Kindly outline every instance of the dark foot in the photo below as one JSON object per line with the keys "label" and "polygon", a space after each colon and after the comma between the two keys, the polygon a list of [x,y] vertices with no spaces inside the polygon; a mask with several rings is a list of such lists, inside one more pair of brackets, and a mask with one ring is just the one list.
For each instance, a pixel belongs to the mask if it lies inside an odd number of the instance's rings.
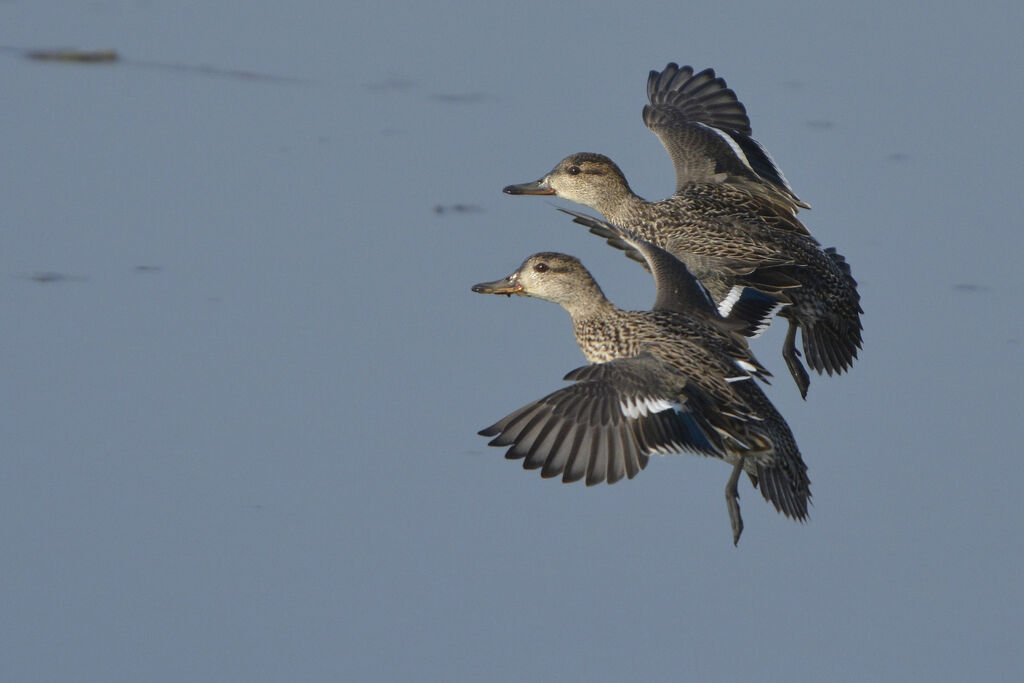
{"label": "dark foot", "polygon": [[743,523],[738,502],[739,497],[738,490],[738,481],[743,468],[743,456],[740,456],[728,481],[725,490],[725,496],[733,534],[734,546],[738,545],[738,542],[743,530]]}
{"label": "dark foot", "polygon": [[797,326],[791,319],[783,347],[782,355],[797,385],[803,399],[806,399],[807,394],[810,382],[809,376],[803,365],[799,359],[800,354],[795,345],[795,341]]}

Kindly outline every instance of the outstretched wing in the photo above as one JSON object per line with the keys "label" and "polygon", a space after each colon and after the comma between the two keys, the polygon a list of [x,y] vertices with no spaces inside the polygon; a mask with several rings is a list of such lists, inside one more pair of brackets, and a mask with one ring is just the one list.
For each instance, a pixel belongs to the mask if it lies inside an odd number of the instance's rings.
{"label": "outstretched wing", "polygon": [[688,451],[721,457],[720,436],[706,420],[696,398],[699,390],[688,386],[688,381],[649,354],[581,367],[569,373],[565,379],[576,382],[521,408],[479,433],[493,438],[488,445],[509,447],[505,458],[524,460],[523,469],[540,469],[543,477],[560,477],[566,483],[585,479],[587,486],[606,481],[611,484],[625,477],[632,478],[646,466],[650,455]]}
{"label": "outstretched wing", "polygon": [[676,170],[678,190],[689,182],[719,182],[730,177],[756,194],[762,194],[791,207],[795,214],[796,207],[810,208],[807,204],[799,200],[781,170],[762,146],[753,138],[749,120],[745,108],[722,78],[717,77],[711,68],[695,74],[693,68],[669,63],[663,71],[650,71],[647,88],[649,104],[644,107],[643,118],[646,125],[657,135],[668,152]]}

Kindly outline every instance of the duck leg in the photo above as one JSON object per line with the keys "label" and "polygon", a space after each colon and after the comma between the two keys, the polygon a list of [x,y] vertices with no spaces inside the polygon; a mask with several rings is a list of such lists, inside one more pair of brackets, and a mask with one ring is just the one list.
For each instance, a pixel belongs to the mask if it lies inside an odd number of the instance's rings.
{"label": "duck leg", "polygon": [[790,319],[787,334],[784,342],[782,354],[803,398],[806,399],[807,392],[809,387],[810,380],[807,372],[799,359],[799,352],[795,346],[796,331],[798,326],[794,320]]}
{"label": "duck leg", "polygon": [[744,456],[740,455],[738,460],[728,481],[725,490],[725,496],[734,538],[734,546],[738,545],[738,542],[743,530],[743,523],[738,502],[739,497],[738,490],[738,482],[740,475],[743,470]]}

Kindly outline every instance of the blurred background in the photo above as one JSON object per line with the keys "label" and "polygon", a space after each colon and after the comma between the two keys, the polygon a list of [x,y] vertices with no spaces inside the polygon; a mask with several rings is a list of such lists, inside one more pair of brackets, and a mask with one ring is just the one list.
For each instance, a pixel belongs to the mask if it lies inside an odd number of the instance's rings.
{"label": "blurred background", "polygon": [[[549,3],[274,3],[2,0],[0,4],[0,320],[0,439],[0,679],[12,681],[553,680],[1019,680],[1024,613],[1020,502],[1022,389],[1021,228],[1016,194],[1024,177],[1013,128],[1022,100],[1021,4],[670,2],[553,5]],[[785,327],[777,324],[753,349],[777,377],[767,393],[790,422],[810,469],[814,505],[807,525],[778,516],[747,484],[741,490],[746,533],[734,549],[722,494],[729,467],[690,455],[658,458],[635,480],[593,488],[546,481],[508,461],[475,432],[561,385],[560,377],[583,362],[564,311],[544,302],[474,295],[469,286],[506,275],[532,252],[557,249],[581,257],[613,300],[627,308],[649,308],[654,293],[647,273],[554,210],[559,200],[502,196],[503,185],[537,179],[569,152],[596,151],[616,159],[637,192],[652,200],[671,194],[675,180],[668,156],[641,120],[647,73],[671,61],[716,69],[747,107],[754,131],[813,210],[800,214],[817,238],[849,258],[863,298],[866,347],[850,375],[813,378],[807,402],[801,400],[779,355]],[[27,51],[63,49],[116,50],[117,61],[90,63],[29,59]]]}

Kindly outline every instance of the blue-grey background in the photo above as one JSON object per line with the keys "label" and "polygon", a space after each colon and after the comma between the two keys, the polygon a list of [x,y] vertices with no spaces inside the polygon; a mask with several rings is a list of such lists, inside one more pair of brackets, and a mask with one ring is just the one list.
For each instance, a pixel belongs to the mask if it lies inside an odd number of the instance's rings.
{"label": "blue-grey background", "polygon": [[[556,680],[1019,680],[1024,632],[1022,465],[1021,154],[1016,128],[1022,101],[1024,11],[1019,2],[984,2],[944,8],[932,3],[680,2],[578,4],[516,3],[277,3],[0,1],[0,106],[0,679],[11,681]],[[808,402],[801,401],[780,359],[781,325],[754,345],[777,378],[768,393],[788,419],[809,464],[815,504],[808,524],[787,521],[744,486],[745,536],[733,549],[722,493],[729,468],[691,455],[656,459],[636,480],[590,489],[542,480],[487,446],[475,431],[560,385],[561,375],[582,363],[564,312],[544,302],[473,295],[471,283],[504,276],[531,252],[560,249],[583,258],[612,299],[626,307],[648,307],[653,289],[645,272],[553,210],[551,200],[503,196],[502,185],[536,179],[569,152],[600,151],[618,161],[637,192],[653,200],[671,193],[674,180],[666,153],[640,120],[647,72],[670,61],[715,67],[748,107],[754,130],[814,210],[803,215],[817,238],[848,256],[863,294],[866,348],[850,375],[813,379]],[[115,48],[124,60],[112,66],[27,61],[20,48]]]}

